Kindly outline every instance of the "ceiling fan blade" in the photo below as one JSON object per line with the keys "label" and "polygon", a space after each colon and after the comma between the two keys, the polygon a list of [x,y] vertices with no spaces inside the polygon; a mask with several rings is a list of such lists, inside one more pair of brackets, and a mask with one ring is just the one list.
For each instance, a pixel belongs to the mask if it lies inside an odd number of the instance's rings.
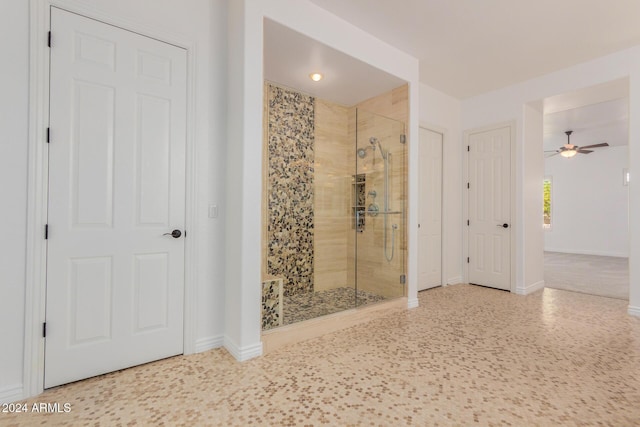
{"label": "ceiling fan blade", "polygon": [[555,151],[551,154],[545,154],[545,158],[549,158],[554,156],[560,153],[556,151]]}
{"label": "ceiling fan blade", "polygon": [[609,144],[605,142],[605,143],[596,144],[592,145],[584,146],[580,147],[580,149],[594,148],[603,147],[609,146]]}
{"label": "ceiling fan blade", "polygon": [[591,153],[594,151],[592,150],[586,150],[581,149],[577,150],[578,153],[587,154]]}
{"label": "ceiling fan blade", "polygon": [[543,152],[548,153],[556,153],[559,151],[557,150],[546,150]]}

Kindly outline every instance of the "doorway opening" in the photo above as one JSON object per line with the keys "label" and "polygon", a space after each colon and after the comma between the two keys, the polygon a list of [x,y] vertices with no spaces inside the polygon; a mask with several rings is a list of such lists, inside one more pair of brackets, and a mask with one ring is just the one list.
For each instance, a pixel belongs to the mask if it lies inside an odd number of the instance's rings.
{"label": "doorway opening", "polygon": [[550,183],[550,189],[541,188],[542,192],[551,192],[542,200],[545,204],[544,231],[544,270],[545,287],[622,299],[629,298],[629,270],[628,266],[629,234],[627,170],[628,166],[628,79],[615,81],[544,99],[543,134],[545,182]]}

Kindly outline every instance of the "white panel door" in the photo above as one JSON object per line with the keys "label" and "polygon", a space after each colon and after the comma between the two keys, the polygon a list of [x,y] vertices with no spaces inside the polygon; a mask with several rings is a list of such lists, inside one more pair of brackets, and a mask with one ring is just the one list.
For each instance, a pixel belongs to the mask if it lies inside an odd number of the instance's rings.
{"label": "white panel door", "polygon": [[504,127],[469,135],[469,182],[468,197],[469,205],[468,275],[470,283],[507,290],[511,290],[511,253],[510,249],[511,233],[511,219],[510,215],[511,197],[511,127]]}
{"label": "white panel door", "polygon": [[442,275],[441,271],[442,261],[442,172],[443,156],[442,158],[443,135],[424,128],[420,128],[420,139],[419,154],[420,158],[419,175],[419,217],[419,271],[418,290],[423,290],[442,285]]}
{"label": "white panel door", "polygon": [[[166,357],[183,353],[186,90],[186,53],[183,49],[52,7],[52,34],[50,85],[50,112],[48,242],[45,361],[45,387],[50,387]],[[175,229],[182,232],[179,238],[164,234]]]}

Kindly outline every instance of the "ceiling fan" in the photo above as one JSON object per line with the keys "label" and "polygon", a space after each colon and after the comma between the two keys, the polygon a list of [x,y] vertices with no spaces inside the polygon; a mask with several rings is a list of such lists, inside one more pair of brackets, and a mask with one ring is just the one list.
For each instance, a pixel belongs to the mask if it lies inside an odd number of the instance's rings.
{"label": "ceiling fan", "polygon": [[566,158],[570,158],[576,155],[577,153],[586,154],[593,152],[593,150],[589,150],[587,149],[594,148],[610,146],[607,142],[603,143],[585,146],[581,147],[574,145],[570,143],[570,136],[574,131],[569,130],[564,132],[567,136],[567,143],[556,150],[545,151],[545,153],[552,153],[545,156],[546,157],[550,157],[559,154]]}

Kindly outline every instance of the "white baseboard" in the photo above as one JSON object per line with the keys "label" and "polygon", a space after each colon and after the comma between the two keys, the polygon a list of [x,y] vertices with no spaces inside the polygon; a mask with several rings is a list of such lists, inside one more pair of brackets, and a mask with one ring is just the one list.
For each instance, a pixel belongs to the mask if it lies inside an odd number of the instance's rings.
{"label": "white baseboard", "polygon": [[514,294],[515,293],[519,295],[528,295],[544,288],[545,284],[544,280],[543,280],[532,284],[525,287],[516,287]]}
{"label": "white baseboard", "polygon": [[544,251],[547,252],[554,252],[572,254],[590,255],[628,258],[630,254],[622,252],[597,251],[584,250],[562,249],[545,248]]}
{"label": "white baseboard", "polygon": [[224,335],[215,336],[202,338],[201,338],[196,341],[195,352],[198,353],[221,347],[224,345]]}
{"label": "white baseboard", "polygon": [[419,306],[419,302],[418,298],[411,298],[407,300],[407,309],[411,309],[416,308]]}
{"label": "white baseboard", "polygon": [[255,344],[243,347],[238,346],[230,339],[225,335],[224,338],[224,346],[229,352],[237,361],[241,362],[257,357],[261,356],[263,353],[263,349],[262,342]]}
{"label": "white baseboard", "polygon": [[446,282],[446,285],[450,285],[459,284],[463,283],[463,277],[461,276],[455,276],[457,277],[448,278]]}
{"label": "white baseboard", "polygon": [[640,307],[632,306],[628,306],[628,314],[633,316],[640,317]]}
{"label": "white baseboard", "polygon": [[9,403],[18,401],[24,399],[24,393],[23,395],[24,390],[22,384],[18,384],[1,389],[0,390],[0,404],[5,403]]}

